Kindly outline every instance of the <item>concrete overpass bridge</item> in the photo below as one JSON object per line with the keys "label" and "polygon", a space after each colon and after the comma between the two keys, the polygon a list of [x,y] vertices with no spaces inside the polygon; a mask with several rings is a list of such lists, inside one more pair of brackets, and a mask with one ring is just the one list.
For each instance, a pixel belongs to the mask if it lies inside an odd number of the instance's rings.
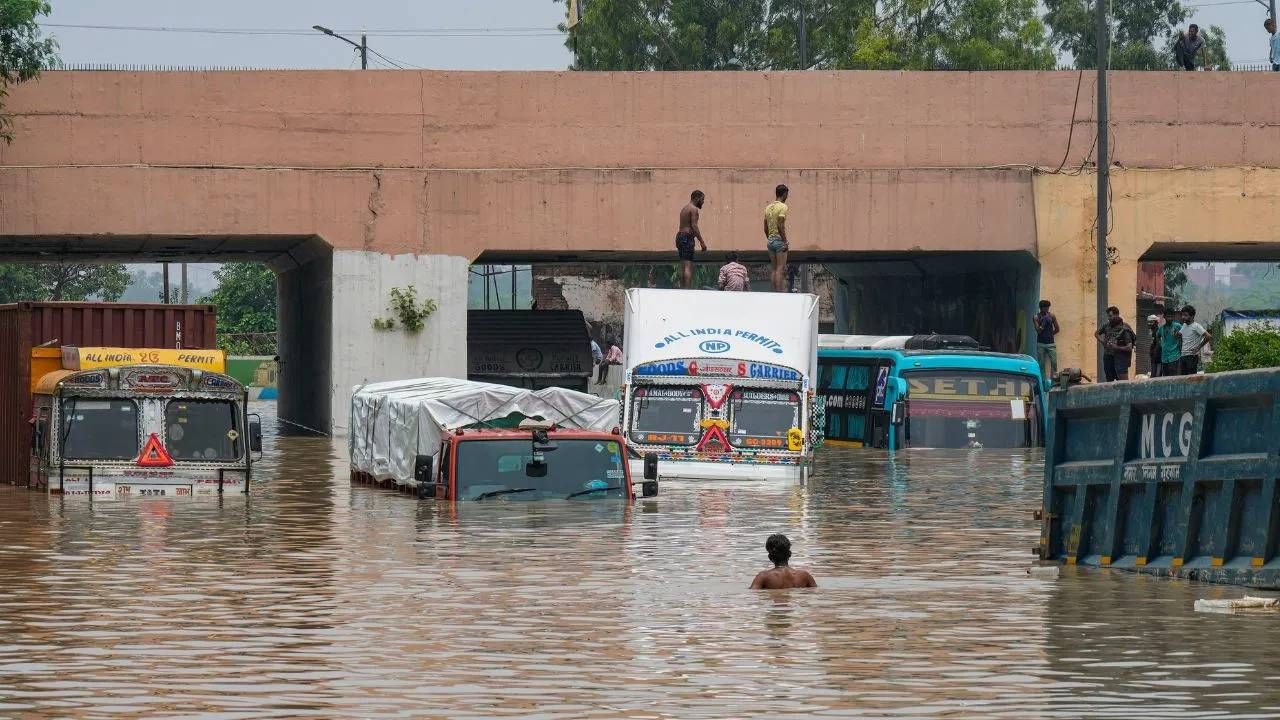
{"label": "concrete overpass bridge", "polygon": [[[465,73],[407,72],[52,72],[11,94],[17,140],[0,148],[0,259],[258,260],[280,274],[281,415],[309,425],[344,430],[351,385],[413,374],[463,374],[467,269],[472,262],[671,261],[675,214],[694,187],[708,192],[703,228],[715,251],[741,250],[763,260],[759,213],[779,181],[791,185],[793,259],[829,263],[847,283],[843,315],[854,330],[877,333],[905,325],[971,332],[1025,345],[1036,298],[1051,297],[1064,327],[1059,351],[1066,364],[1093,366],[1092,80],[1085,78],[1076,104],[1076,73]],[[1280,259],[1280,78],[1264,73],[1116,73],[1113,92],[1114,202],[1110,295],[1133,317],[1137,264],[1142,259]],[[412,284],[440,307],[418,336],[373,331],[370,318],[384,314],[390,288]]]}

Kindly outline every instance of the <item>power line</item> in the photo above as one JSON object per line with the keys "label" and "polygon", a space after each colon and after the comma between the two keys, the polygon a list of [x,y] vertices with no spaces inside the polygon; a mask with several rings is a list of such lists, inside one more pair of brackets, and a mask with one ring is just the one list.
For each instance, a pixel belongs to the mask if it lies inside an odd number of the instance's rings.
{"label": "power line", "polygon": [[[134,32],[154,32],[250,36],[315,36],[315,31],[289,28],[238,28],[117,25],[65,24],[61,23],[41,23],[41,27],[88,30]],[[545,27],[493,27],[489,28],[429,28],[370,30],[340,30],[335,32],[348,33],[364,32],[370,36],[387,37],[525,37],[564,36],[558,29]]]}

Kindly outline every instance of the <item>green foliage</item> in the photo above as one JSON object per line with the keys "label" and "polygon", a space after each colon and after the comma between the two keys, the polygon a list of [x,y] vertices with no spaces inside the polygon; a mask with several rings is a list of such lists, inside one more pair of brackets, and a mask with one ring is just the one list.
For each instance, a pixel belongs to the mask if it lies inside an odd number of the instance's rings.
{"label": "green foliage", "polygon": [[425,325],[425,321],[437,310],[437,303],[432,299],[423,300],[421,304],[418,303],[416,289],[412,287],[402,288],[397,287],[390,290],[390,309],[396,317],[394,318],[375,318],[373,322],[374,329],[387,331],[396,328],[396,318],[409,334],[415,334],[421,331]]}
{"label": "green foliage", "polygon": [[1260,323],[1255,323],[1246,328],[1239,329],[1217,340],[1214,344],[1213,360],[1207,370],[1209,372],[1221,372],[1233,370],[1280,367],[1280,331]]}
{"label": "green foliage", "polygon": [[1036,14],[1037,0],[839,0],[592,0],[566,43],[576,54],[575,68],[586,70],[760,70],[803,69],[799,51],[799,17],[802,6],[805,12],[808,59],[806,67],[900,69],[1052,68],[1054,61],[1044,24]]}
{"label": "green foliage", "polygon": [[202,298],[201,302],[215,305],[217,309],[217,327],[219,346],[232,355],[271,355],[276,353],[277,299],[276,277],[271,269],[261,263],[227,263],[213,274],[219,285],[213,293]]}
{"label": "green foliage", "polygon": [[[1119,70],[1164,70],[1174,68],[1173,44],[1180,28],[1184,28],[1191,13],[1179,0],[1126,0],[1111,3],[1112,44],[1110,54],[1110,67]],[[1051,36],[1054,45],[1073,56],[1077,68],[1097,68],[1096,20],[1095,2],[1090,0],[1044,0],[1045,21],[1052,31]],[[1213,27],[1206,34],[1206,56],[1212,64],[1226,63],[1225,36],[1221,28]]]}
{"label": "green foliage", "polygon": [[[50,38],[42,38],[37,21],[39,17],[50,15],[51,5],[44,0],[0,0],[0,109],[7,94],[7,86],[32,79],[44,68],[56,66],[58,62],[56,54],[57,44]],[[12,142],[12,125],[9,117],[0,112],[0,140]]]}
{"label": "green foliage", "polygon": [[89,299],[117,301],[128,286],[130,277],[123,264],[91,264],[63,263],[59,264],[0,264],[0,304],[22,301],[81,301]]}
{"label": "green foliage", "polygon": [[1189,262],[1164,262],[1164,293],[1170,300],[1166,301],[1179,308],[1186,303],[1187,295],[1183,293],[1188,283],[1187,270]]}

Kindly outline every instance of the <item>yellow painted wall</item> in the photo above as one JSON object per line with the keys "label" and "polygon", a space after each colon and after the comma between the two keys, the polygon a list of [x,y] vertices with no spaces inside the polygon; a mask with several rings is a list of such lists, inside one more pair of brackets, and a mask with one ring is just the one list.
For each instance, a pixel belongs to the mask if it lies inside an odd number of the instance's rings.
{"label": "yellow painted wall", "polygon": [[[1109,304],[1119,307],[1126,321],[1135,326],[1141,320],[1136,317],[1137,264],[1156,243],[1187,246],[1198,254],[1180,257],[1194,262],[1221,259],[1216,247],[1224,254],[1259,252],[1257,259],[1273,259],[1280,236],[1280,170],[1256,168],[1214,168],[1208,169],[1138,170],[1113,169],[1111,176],[1113,205],[1112,230],[1107,244],[1115,251],[1108,277]],[[1063,330],[1057,345],[1061,367],[1082,367],[1092,377],[1096,362],[1097,343],[1091,335],[1096,328],[1093,231],[1096,205],[1096,176],[1088,173],[1077,176],[1039,174],[1033,179],[1042,297],[1051,300]]]}

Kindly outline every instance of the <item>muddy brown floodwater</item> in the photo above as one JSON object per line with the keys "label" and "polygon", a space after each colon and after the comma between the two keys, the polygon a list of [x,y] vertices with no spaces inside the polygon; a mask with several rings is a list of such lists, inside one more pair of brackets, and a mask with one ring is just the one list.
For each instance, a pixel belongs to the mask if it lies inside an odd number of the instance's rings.
{"label": "muddy brown floodwater", "polygon": [[[1083,569],[1051,581],[1028,577],[1041,487],[1040,453],[908,452],[894,460],[872,451],[822,451],[815,477],[806,485],[669,483],[656,500],[535,503],[496,499],[451,507],[348,483],[342,440],[271,437],[252,496],[211,501],[151,499],[93,503],[5,487],[0,490],[0,714],[4,717],[655,717],[1280,717],[1280,616],[1194,614],[1196,597],[1237,597],[1241,590]],[[793,538],[796,563],[812,568],[821,586],[816,591],[750,592],[745,589],[765,560],[763,539],[780,530]]]}

